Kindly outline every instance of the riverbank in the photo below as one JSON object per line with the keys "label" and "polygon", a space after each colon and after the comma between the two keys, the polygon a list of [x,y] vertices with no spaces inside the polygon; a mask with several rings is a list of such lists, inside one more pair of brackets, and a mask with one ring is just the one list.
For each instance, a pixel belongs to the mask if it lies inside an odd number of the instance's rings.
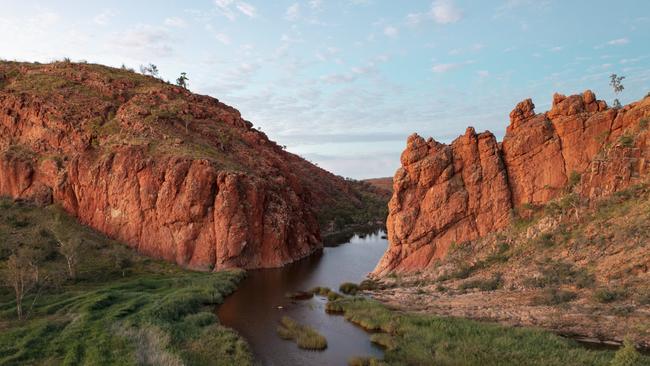
{"label": "riverbank", "polygon": [[[587,366],[602,365],[650,365],[650,358],[639,354],[630,347],[621,349],[618,354],[610,350],[598,350],[588,349],[571,340],[555,335],[548,331],[532,328],[511,327],[465,319],[412,313],[391,309],[376,301],[363,297],[345,297],[328,303],[328,311],[342,315],[349,321],[372,332],[370,340],[383,346],[386,351],[382,360],[360,357],[350,359],[349,365],[461,365],[465,366],[550,365],[583,365]],[[618,363],[622,357],[633,363]]]}

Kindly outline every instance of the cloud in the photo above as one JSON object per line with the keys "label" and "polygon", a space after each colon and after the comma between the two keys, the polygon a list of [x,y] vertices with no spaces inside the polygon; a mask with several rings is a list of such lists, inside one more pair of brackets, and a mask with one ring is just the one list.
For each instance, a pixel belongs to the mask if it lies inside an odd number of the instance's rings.
{"label": "cloud", "polygon": [[183,28],[187,26],[187,24],[185,20],[179,17],[169,17],[164,20],[164,23],[166,26],[178,28]]}
{"label": "cloud", "polygon": [[433,20],[440,24],[446,24],[455,23],[461,19],[463,14],[461,10],[456,7],[452,0],[435,0],[432,6],[431,13]]}
{"label": "cloud", "polygon": [[250,18],[253,18],[257,16],[257,12],[255,7],[248,3],[242,1],[228,0],[214,0],[218,12],[233,22],[237,17],[237,12],[238,12]]}
{"label": "cloud", "polygon": [[453,49],[448,52],[449,55],[457,55],[470,52],[478,52],[482,50],[486,47],[484,44],[479,43],[475,43],[468,47],[464,48],[459,48]]}
{"label": "cloud", "polygon": [[447,63],[443,64],[440,64],[434,65],[431,70],[435,73],[445,73],[452,70],[459,68],[461,65],[460,63]]}
{"label": "cloud", "polygon": [[238,2],[236,6],[239,11],[243,14],[251,18],[253,18],[257,16],[257,12],[255,7],[253,5],[243,2]]}
{"label": "cloud", "polygon": [[386,26],[383,31],[385,35],[391,38],[395,38],[398,36],[399,32],[398,28],[391,26]]}
{"label": "cloud", "polygon": [[620,46],[625,45],[630,43],[630,41],[628,38],[624,37],[625,38],[620,38],[611,40],[603,44],[598,45],[594,46],[594,49],[602,49],[608,46]]}
{"label": "cloud", "polygon": [[417,25],[427,20],[431,20],[439,24],[450,24],[455,23],[462,19],[464,13],[455,4],[452,0],[436,0],[431,5],[429,12],[423,13],[409,13],[406,18],[406,23],[411,26]]}
{"label": "cloud", "polygon": [[171,43],[171,38],[167,30],[162,27],[147,25],[138,25],[136,27],[117,34],[112,38],[111,43],[115,46],[125,50],[137,57],[148,57],[152,56],[161,57],[170,57],[174,52]]}
{"label": "cloud", "polygon": [[432,71],[435,73],[446,73],[450,71],[452,71],[466,65],[474,63],[474,61],[469,60],[471,61],[467,61],[459,63],[445,63],[437,64],[432,67]]}
{"label": "cloud", "polygon": [[322,6],[322,0],[312,0],[308,2],[309,6],[313,9],[320,9]]}
{"label": "cloud", "polygon": [[627,38],[621,38],[617,39],[611,40],[606,43],[609,45],[624,45],[630,43],[629,39]]}
{"label": "cloud", "polygon": [[227,34],[220,31],[215,30],[215,28],[210,24],[206,24],[205,27],[206,31],[212,35],[216,40],[225,45],[230,45],[231,43],[231,39]]}
{"label": "cloud", "polygon": [[231,44],[231,40],[229,36],[223,33],[217,33],[213,35],[217,40],[223,44],[228,45],[230,45]]}
{"label": "cloud", "polygon": [[556,46],[549,49],[552,52],[559,52],[563,50],[565,48],[562,46]]}
{"label": "cloud", "polygon": [[479,70],[478,72],[477,70],[477,75],[482,78],[486,78],[490,75],[489,71],[485,70]]}
{"label": "cloud", "polygon": [[93,22],[101,26],[105,26],[109,24],[110,23],[110,19],[114,17],[116,14],[115,12],[109,9],[106,9],[99,14],[97,15],[93,18]]}
{"label": "cloud", "polygon": [[298,3],[293,3],[293,4],[289,6],[286,10],[285,15],[286,20],[294,21],[300,18],[301,13],[300,8],[300,4]]}

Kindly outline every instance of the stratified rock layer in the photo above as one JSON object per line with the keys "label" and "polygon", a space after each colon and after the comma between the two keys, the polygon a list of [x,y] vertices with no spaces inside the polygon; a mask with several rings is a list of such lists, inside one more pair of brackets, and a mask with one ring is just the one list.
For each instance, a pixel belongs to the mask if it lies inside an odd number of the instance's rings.
{"label": "stratified rock layer", "polygon": [[0,195],[32,200],[42,204],[58,203],[82,222],[136,248],[142,253],[196,269],[209,270],[233,267],[254,268],[279,266],[308,255],[322,246],[316,212],[318,208],[340,199],[350,202],[357,200],[347,182],[285,151],[242,118],[238,111],[210,97],[197,95],[153,78],[97,65],[61,63],[45,65],[4,62],[0,65]]}
{"label": "stratified rock layer", "polygon": [[529,99],[519,103],[510,115],[510,123],[502,143],[498,143],[490,132],[476,134],[472,127],[449,145],[439,143],[431,139],[425,140],[416,134],[409,137],[406,148],[401,157],[402,166],[395,174],[387,224],[390,246],[373,273],[380,276],[393,271],[413,271],[425,268],[435,260],[445,256],[451,244],[475,239],[508,226],[518,207],[528,204],[542,204],[559,197],[572,188],[588,198],[606,195],[639,182],[648,170],[648,125],[650,114],[650,97],[618,109],[609,109],[604,101],[599,101],[590,90],[580,95],[566,96],[555,94],[551,111],[535,115],[533,102]]}

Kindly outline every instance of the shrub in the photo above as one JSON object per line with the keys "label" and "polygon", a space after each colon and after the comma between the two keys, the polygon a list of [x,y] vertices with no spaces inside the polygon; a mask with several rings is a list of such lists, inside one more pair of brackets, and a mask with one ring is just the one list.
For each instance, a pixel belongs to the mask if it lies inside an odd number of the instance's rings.
{"label": "shrub", "polygon": [[545,233],[540,235],[536,241],[537,245],[546,248],[554,247],[555,243],[553,239],[553,235],[550,233]]}
{"label": "shrub", "polygon": [[639,125],[640,129],[644,130],[647,129],[650,122],[650,119],[648,118],[644,118],[639,121]]}
{"label": "shrub", "polygon": [[574,171],[572,171],[569,177],[568,184],[568,189],[570,190],[573,188],[580,182],[581,176],[578,172]]}
{"label": "shrub", "polygon": [[359,287],[357,284],[349,282],[344,282],[346,283],[341,284],[339,288],[339,291],[344,294],[350,295],[354,295],[359,291]]}
{"label": "shrub", "polygon": [[528,278],[523,281],[524,285],[528,287],[532,287],[543,288],[562,285],[574,285],[580,288],[587,288],[592,286],[595,282],[595,277],[585,269],[581,268],[575,268],[573,264],[562,262],[552,262],[541,269],[541,277],[536,277]]}
{"label": "shrub", "polygon": [[634,145],[634,137],[628,134],[623,134],[625,135],[620,136],[619,141],[620,145],[624,147],[633,147]]}
{"label": "shrub", "polygon": [[641,364],[641,355],[636,349],[633,343],[628,339],[626,339],[622,348],[621,348],[615,353],[614,357],[611,362],[611,366],[633,366]]}
{"label": "shrub", "polygon": [[556,305],[569,302],[574,300],[577,296],[575,292],[570,291],[562,290],[555,288],[551,288],[543,290],[541,294],[533,298],[532,305],[548,305],[546,306]]}
{"label": "shrub", "polygon": [[479,280],[481,279],[475,280],[467,281],[459,286],[459,289],[464,290],[473,288],[477,288],[483,291],[493,291],[503,286],[502,273],[495,273],[491,279],[485,280]]}
{"label": "shrub", "polygon": [[598,289],[594,294],[594,298],[597,302],[604,303],[610,303],[624,298],[626,294],[623,290],[603,289]]}
{"label": "shrub", "polygon": [[379,283],[376,281],[370,279],[366,279],[359,284],[359,290],[366,291],[370,291],[375,290],[379,288]]}

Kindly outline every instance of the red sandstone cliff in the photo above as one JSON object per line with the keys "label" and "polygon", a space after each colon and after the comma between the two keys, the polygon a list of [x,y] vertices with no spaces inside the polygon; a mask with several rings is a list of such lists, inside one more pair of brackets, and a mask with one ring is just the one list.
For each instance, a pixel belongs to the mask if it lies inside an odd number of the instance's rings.
{"label": "red sandstone cliff", "polygon": [[428,267],[434,260],[444,257],[451,244],[475,239],[508,226],[520,206],[528,204],[543,204],[572,190],[588,198],[606,195],[636,183],[647,173],[650,155],[648,125],[650,114],[650,97],[618,109],[609,109],[604,101],[599,101],[590,90],[580,95],[566,96],[555,94],[551,111],[535,115],[533,102],[529,99],[518,104],[510,114],[510,123],[503,141],[499,144],[490,132],[477,134],[472,127],[449,145],[439,143],[430,138],[426,140],[416,134],[409,137],[406,148],[401,157],[402,166],[395,174],[387,224],[390,247],[374,271],[375,275],[383,275],[393,271],[412,271]]}
{"label": "red sandstone cliff", "polygon": [[98,65],[59,63],[45,65],[5,62],[0,64],[0,195],[33,200],[41,204],[58,203],[82,222],[136,248],[142,253],[193,268],[206,270],[234,267],[253,268],[279,266],[305,256],[322,246],[317,213],[323,207],[341,200],[358,204],[359,198],[349,183],[285,151],[242,118],[239,112],[211,97],[196,95],[153,78]]}

